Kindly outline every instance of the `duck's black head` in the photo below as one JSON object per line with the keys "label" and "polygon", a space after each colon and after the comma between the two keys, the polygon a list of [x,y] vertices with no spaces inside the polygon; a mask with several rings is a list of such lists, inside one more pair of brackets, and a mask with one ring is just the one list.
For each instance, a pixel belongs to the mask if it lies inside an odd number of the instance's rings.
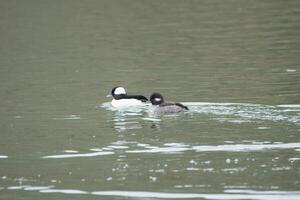
{"label": "duck's black head", "polygon": [[150,102],[154,105],[159,105],[163,103],[164,103],[164,101],[163,96],[159,93],[153,93],[150,97]]}

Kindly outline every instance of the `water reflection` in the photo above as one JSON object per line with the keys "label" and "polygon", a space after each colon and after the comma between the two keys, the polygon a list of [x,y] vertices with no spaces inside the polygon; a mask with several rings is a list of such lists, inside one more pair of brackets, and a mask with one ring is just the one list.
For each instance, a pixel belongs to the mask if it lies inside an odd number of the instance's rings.
{"label": "water reflection", "polygon": [[[159,145],[154,141],[147,143],[143,143],[133,140],[118,140],[101,147],[90,148],[88,153],[83,153],[78,150],[63,150],[62,154],[45,156],[41,158],[46,159],[64,159],[86,157],[108,156],[110,160],[114,160],[111,166],[111,173],[107,175],[102,181],[106,183],[115,181],[119,182],[121,181],[126,182],[136,169],[136,161],[143,163],[144,175],[148,175],[148,183],[155,183],[160,181],[161,177],[167,174],[175,176],[181,174],[189,173],[199,177],[215,174],[232,175],[243,175],[253,173],[253,166],[266,170],[268,173],[273,172],[288,173],[294,170],[295,162],[299,162],[299,158],[295,156],[300,148],[300,143],[292,143],[272,142],[266,141],[262,142],[245,140],[240,143],[232,141],[227,141],[221,145],[206,145],[198,142],[194,144],[181,142],[165,143]],[[211,187],[211,181],[206,184],[192,184],[186,179],[180,184],[177,183],[173,185],[175,192],[146,191],[114,190],[102,190],[90,191],[82,190],[80,187],[71,189],[67,187],[61,187],[61,180],[51,180],[52,185],[39,185],[38,180],[22,178],[14,179],[19,185],[12,185],[5,187],[8,190],[37,191],[41,193],[59,193],[73,195],[90,195],[133,198],[158,198],[187,199],[191,198],[218,199],[261,199],[263,200],[276,198],[280,199],[288,195],[290,199],[296,199],[300,197],[300,193],[296,191],[282,191],[274,190],[276,186],[271,186],[274,188],[263,188],[265,191],[252,190],[253,188],[241,185],[233,186],[225,185],[223,193],[202,193],[197,191],[196,193],[189,193],[184,190],[188,188],[195,189],[201,188],[206,189]],[[266,154],[272,150],[271,157],[256,161],[257,157],[252,155],[244,156],[240,154],[232,154],[232,152],[258,152],[260,154]],[[147,166],[147,154],[158,158],[165,154],[169,156],[162,162],[158,160],[156,162],[152,160]],[[227,152],[231,152],[221,159],[215,156],[214,152],[222,153]],[[289,157],[280,157],[281,151],[292,152]],[[285,160],[278,165],[278,160],[283,159]],[[199,156],[190,157],[191,153]],[[177,162],[181,158],[180,164]],[[5,180],[10,179],[5,176]],[[133,160],[128,158],[136,158]]]}
{"label": "water reflection", "polygon": [[[145,143],[141,143],[134,141],[123,141],[116,141],[111,144],[101,148],[91,148],[89,153],[84,153],[74,152],[65,154],[51,155],[41,157],[46,159],[53,158],[64,158],[87,157],[92,157],[108,155],[119,154],[123,155],[128,154],[136,154],[138,153],[143,154],[147,153],[158,154],[166,154],[183,153],[187,151],[200,152],[247,152],[273,150],[295,150],[296,152],[300,150],[300,142],[288,143],[276,142],[272,143],[268,141],[263,142],[251,141],[253,142],[245,141],[242,143],[229,144],[215,145],[201,145],[197,144],[195,145],[180,143],[165,143],[161,146],[153,145]],[[294,159],[290,158],[294,161],[298,160]]]}
{"label": "water reflection", "polygon": [[[62,159],[107,156],[119,156],[117,164],[129,165],[125,158],[131,154],[139,154],[143,155],[150,154],[156,155],[169,154],[176,154],[181,155],[189,152],[195,154],[204,152],[206,153],[219,152],[247,152],[286,151],[290,151],[294,154],[300,151],[300,143],[293,141],[259,140],[259,139],[235,141],[225,140],[223,142],[215,144],[215,143],[208,144],[195,141],[168,142],[162,143],[157,140],[146,142],[142,142],[134,138],[122,137],[122,141],[121,139],[99,147],[90,147],[87,151],[83,151],[66,149],[59,154],[41,156],[45,159]],[[269,121],[273,122],[282,121],[298,125],[300,123],[298,110],[300,105],[283,105],[273,106],[252,104],[214,103],[186,102],[184,104],[189,106],[191,115],[188,115],[187,124],[190,119],[196,120],[198,116],[204,116],[209,119],[220,123],[233,123],[239,125],[242,123],[255,123],[258,121]],[[113,129],[120,133],[127,131],[141,129],[149,127],[162,131],[162,125],[171,121],[179,121],[183,119],[183,116],[162,116],[159,118],[154,118],[148,115],[147,108],[140,108],[132,110],[122,111],[115,110],[109,106],[105,105],[109,116],[109,123],[112,123]],[[195,165],[186,168],[187,171],[201,171],[205,172],[214,171],[215,169],[209,166],[200,168]],[[225,168],[220,170],[225,173],[232,173],[244,171],[244,166]],[[273,128],[271,122],[270,126],[257,126],[255,130],[270,132]],[[291,155],[289,163],[298,162],[299,158]],[[275,166],[271,170],[290,170],[287,168]],[[151,175],[150,181],[156,181],[156,177]],[[127,176],[119,175],[121,179]],[[0,158],[6,158],[6,156],[0,156]],[[114,169],[120,169],[117,165]],[[113,177],[107,177],[109,181]]]}
{"label": "water reflection", "polygon": [[[207,115],[211,120],[215,120],[221,122],[226,122],[236,124],[257,122],[264,121],[269,121],[274,122],[283,121],[299,125],[300,121],[299,109],[300,105],[296,104],[290,105],[283,105],[273,106],[257,104],[241,103],[218,103],[196,102],[181,102],[190,108],[189,115],[192,118],[197,118],[197,115]],[[113,112],[113,116],[111,120],[114,128],[117,132],[121,132],[132,129],[140,129],[144,127],[143,124],[150,123],[150,127],[159,129],[163,119],[176,119],[180,120],[181,114],[177,114],[160,116],[155,116],[150,112],[148,112],[148,107],[136,108],[132,108],[128,110],[118,110],[114,108],[108,103],[104,103],[101,107]],[[271,128],[269,127],[264,127],[262,126],[257,129],[264,130]]]}
{"label": "water reflection", "polygon": [[[143,198],[176,199],[196,199],[200,198],[207,199],[228,200],[237,199],[255,199],[259,200],[276,199],[283,199],[287,198],[291,200],[298,200],[300,197],[300,191],[283,191],[275,190],[263,191],[244,189],[225,189],[223,192],[225,193],[191,193],[183,192],[185,193],[175,192],[160,192],[138,191],[114,190],[91,191],[87,191],[75,189],[60,189],[56,188],[52,185],[48,186],[37,186],[26,185],[22,186],[10,186],[5,189],[12,190],[37,191],[41,193],[57,193],[73,195],[86,195],[107,196],[114,197],[137,198]],[[177,185],[176,188],[186,188],[191,187],[188,185]]]}
{"label": "water reflection", "polygon": [[122,132],[128,130],[134,129],[138,129],[142,128],[142,126],[140,122],[140,118],[142,115],[141,110],[139,111],[132,112],[128,111],[124,112],[115,111],[111,121],[113,122],[113,126],[116,131],[118,132]]}
{"label": "water reflection", "polygon": [[108,102],[104,103],[103,103],[101,107],[104,108],[109,111],[112,111],[112,116],[108,123],[113,123],[113,127],[118,133],[128,130],[140,129],[144,127],[145,122],[151,123],[149,127],[155,128],[159,128],[159,123],[161,119],[148,116],[147,107],[131,107],[126,109],[122,109],[120,110],[115,108]]}
{"label": "water reflection", "polygon": [[145,144],[143,149],[139,148],[134,150],[126,150],[127,153],[183,153],[184,151],[207,152],[241,152],[262,151],[268,150],[285,149],[296,149],[300,148],[300,143],[280,143],[266,144],[262,142],[258,144],[258,142],[253,143],[255,144],[240,144],[226,145],[228,144],[220,145],[210,145],[212,146],[204,145],[194,146],[183,144],[179,144],[175,143],[171,144],[165,144],[162,147],[149,145]]}
{"label": "water reflection", "polygon": [[5,155],[4,155],[0,155],[0,160],[1,158],[4,159],[9,157]]}
{"label": "water reflection", "polygon": [[[199,113],[216,116],[213,119],[223,122],[225,121],[234,123],[253,122],[260,120],[271,121],[275,122],[280,121],[285,121],[298,124],[300,123],[300,116],[298,112],[299,104],[289,105],[283,105],[273,106],[256,104],[238,103],[213,103],[191,102],[186,102],[185,105],[188,105],[194,113]],[[287,107],[290,109],[281,109]]]}
{"label": "water reflection", "polygon": [[70,115],[69,115],[62,117],[53,118],[53,120],[80,120],[81,119],[80,115],[76,115],[72,114]]}
{"label": "water reflection", "polygon": [[110,155],[114,154],[114,152],[107,152],[109,151],[104,152],[100,151],[101,152],[84,153],[80,153],[66,154],[53,155],[47,156],[42,157],[45,158],[66,158],[83,157],[93,157],[97,156]]}

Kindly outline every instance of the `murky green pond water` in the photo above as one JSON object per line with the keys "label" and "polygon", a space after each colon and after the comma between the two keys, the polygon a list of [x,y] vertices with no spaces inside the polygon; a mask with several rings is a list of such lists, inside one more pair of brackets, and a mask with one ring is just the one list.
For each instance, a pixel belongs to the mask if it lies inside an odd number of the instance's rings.
{"label": "murky green pond water", "polygon": [[[131,0],[125,1],[71,0],[35,1],[0,0],[0,137],[0,199],[224,199],[300,199],[300,12],[300,0],[285,1],[192,0],[182,1],[173,0],[159,1]],[[129,93],[149,96],[153,91],[161,92],[166,99],[185,103],[190,109],[188,114],[151,118],[145,109],[135,111],[119,112],[110,107],[106,95],[116,84],[125,87]]]}

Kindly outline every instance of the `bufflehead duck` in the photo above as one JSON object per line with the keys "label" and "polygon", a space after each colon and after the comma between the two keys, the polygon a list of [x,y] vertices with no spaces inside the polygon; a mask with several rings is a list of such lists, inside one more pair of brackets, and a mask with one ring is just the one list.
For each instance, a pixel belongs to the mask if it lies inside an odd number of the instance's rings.
{"label": "bufflehead duck", "polygon": [[168,114],[182,112],[190,110],[187,107],[180,103],[170,102],[165,102],[163,96],[159,93],[154,93],[150,96],[150,100],[152,104],[152,106],[150,109],[151,112],[158,114]]}
{"label": "bufflehead duck", "polygon": [[111,102],[112,106],[116,107],[117,108],[131,107],[136,106],[142,106],[147,104],[145,103],[149,100],[147,98],[141,95],[128,95],[123,87],[114,87],[111,91],[111,93],[106,97],[113,97],[113,99]]}

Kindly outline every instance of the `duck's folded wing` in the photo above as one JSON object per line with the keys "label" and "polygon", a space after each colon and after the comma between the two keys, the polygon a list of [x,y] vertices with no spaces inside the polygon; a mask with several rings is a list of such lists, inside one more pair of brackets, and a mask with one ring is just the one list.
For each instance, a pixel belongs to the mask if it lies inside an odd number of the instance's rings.
{"label": "duck's folded wing", "polygon": [[127,95],[127,97],[125,98],[132,99],[137,99],[143,102],[147,102],[148,100],[145,96],[139,95]]}
{"label": "duck's folded wing", "polygon": [[171,105],[175,106],[178,106],[186,110],[189,110],[187,106],[184,106],[184,105],[180,103],[170,102],[166,102],[160,105],[161,107],[168,106],[173,106]]}
{"label": "duck's folded wing", "polygon": [[184,109],[189,110],[188,107],[180,103],[175,103],[176,105],[182,107]]}

